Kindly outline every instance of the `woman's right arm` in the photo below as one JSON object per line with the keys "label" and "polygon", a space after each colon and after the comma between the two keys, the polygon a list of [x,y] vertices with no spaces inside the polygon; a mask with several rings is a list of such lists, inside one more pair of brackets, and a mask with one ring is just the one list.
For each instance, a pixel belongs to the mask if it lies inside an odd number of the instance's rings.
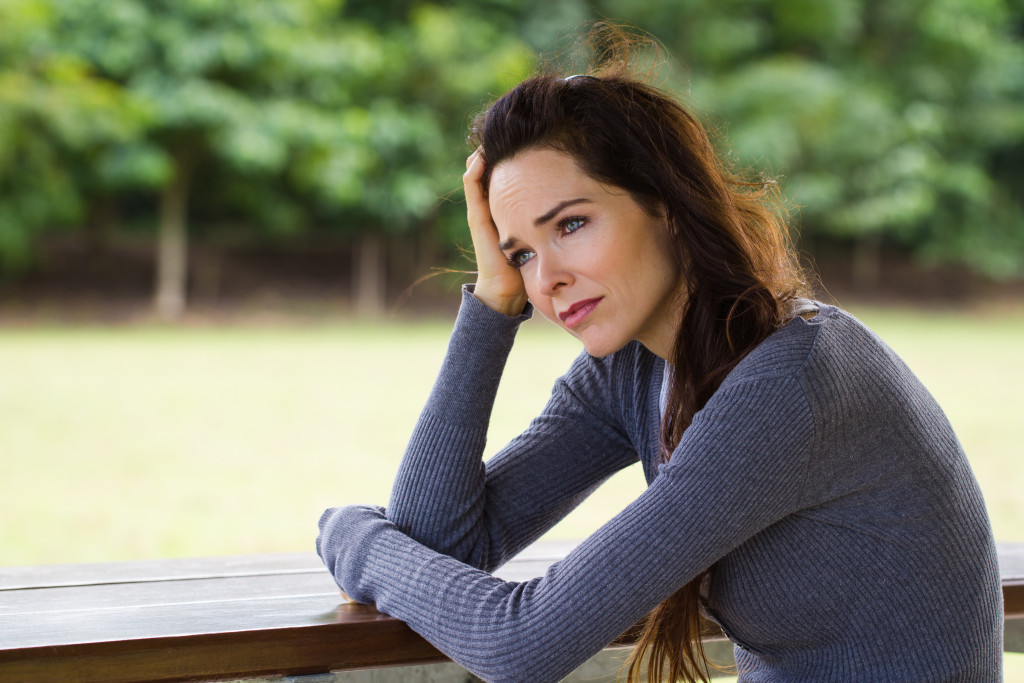
{"label": "woman's right arm", "polygon": [[392,490],[387,516],[399,529],[426,546],[477,567],[492,570],[552,527],[605,479],[637,459],[636,452],[611,410],[613,383],[611,365],[582,355],[555,385],[545,410],[527,429],[485,464],[482,459],[493,401],[516,328],[525,316],[512,319],[487,308],[467,290],[439,376],[411,437]]}

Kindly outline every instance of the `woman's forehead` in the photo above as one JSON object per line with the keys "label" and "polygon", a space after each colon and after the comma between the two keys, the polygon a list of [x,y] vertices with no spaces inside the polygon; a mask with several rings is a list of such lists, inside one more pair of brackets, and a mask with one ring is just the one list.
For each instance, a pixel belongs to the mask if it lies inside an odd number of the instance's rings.
{"label": "woman's forehead", "polygon": [[524,151],[500,163],[493,171],[491,177],[491,187],[494,188],[495,184],[507,186],[512,185],[550,185],[552,181],[571,183],[576,182],[578,177],[588,178],[580,170],[572,157],[564,152],[545,148]]}
{"label": "woman's forehead", "polygon": [[492,172],[489,190],[489,197],[492,213],[499,214],[516,214],[521,211],[538,212],[535,218],[544,214],[550,205],[579,197],[584,197],[592,200],[607,192],[600,183],[581,171],[569,154],[548,149],[526,151],[498,165]]}

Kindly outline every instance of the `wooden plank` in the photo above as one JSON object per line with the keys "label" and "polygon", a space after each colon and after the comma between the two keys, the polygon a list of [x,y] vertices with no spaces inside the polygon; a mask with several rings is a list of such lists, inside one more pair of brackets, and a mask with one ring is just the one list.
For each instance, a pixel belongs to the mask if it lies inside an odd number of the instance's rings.
{"label": "wooden plank", "polygon": [[[373,666],[394,666],[445,660],[443,656],[401,623],[365,606],[342,604],[333,581],[314,554],[216,558],[45,568],[40,571],[0,568],[0,637],[0,681],[169,681],[306,674]],[[1015,647],[1024,618],[1024,543],[999,547],[1007,621],[1007,649]],[[498,572],[504,579],[521,580],[537,576],[571,549],[572,543],[538,544]]]}
{"label": "wooden plank", "polygon": [[69,605],[67,609],[5,615],[0,617],[3,650],[39,647],[57,647],[88,643],[196,636],[221,633],[237,633],[278,628],[318,627],[327,624],[350,621],[337,591],[315,595],[265,598],[254,596],[244,599],[127,606],[92,609],[78,609]]}
{"label": "wooden plank", "polygon": [[[191,558],[19,567],[0,567],[0,591],[66,586],[76,586],[123,583],[187,580],[201,578],[260,576],[324,571],[323,564],[314,552]],[[510,571],[518,575],[539,568],[543,569],[562,558],[579,542],[555,540],[538,542],[527,548],[500,571]]]}
{"label": "wooden plank", "polygon": [[998,543],[997,547],[1004,602],[1004,616],[1009,619],[1024,619],[1024,543]]}
{"label": "wooden plank", "polygon": [[119,584],[92,584],[81,586],[57,587],[0,592],[0,619],[10,615],[29,614],[54,611],[60,612],[98,610],[113,608],[156,606],[180,603],[199,604],[227,601],[253,600],[291,596],[323,594],[338,594],[333,580],[325,569],[305,573],[198,579],[179,581],[138,582]]}
{"label": "wooden plank", "polygon": [[[349,669],[417,664],[447,659],[400,621],[383,617],[370,607],[348,606],[343,622],[312,627],[275,629],[237,633],[121,641],[15,651],[0,651],[0,680],[21,682],[74,680],[79,683],[111,683],[153,681],[213,680],[278,675],[299,675]],[[361,620],[353,618],[352,609],[364,610],[367,618]]]}
{"label": "wooden plank", "polygon": [[65,586],[182,580],[204,578],[297,573],[323,570],[323,565],[315,553],[282,553],[276,554],[133,561],[127,562],[71,564],[28,567],[0,567],[0,591]]}
{"label": "wooden plank", "polygon": [[[0,612],[0,680],[168,681],[309,673],[374,666],[407,665],[447,659],[399,621],[383,616],[368,606],[341,604],[335,583],[314,554],[151,562],[45,568],[40,573],[19,568],[0,570],[0,579],[5,587]],[[539,574],[573,547],[563,542],[537,545],[498,572],[503,578],[523,580]]]}
{"label": "wooden plank", "polygon": [[[340,598],[333,580],[321,564],[315,569],[295,571],[296,567],[309,566],[308,557],[291,557],[280,563],[285,573],[242,576],[233,571],[214,571],[215,578],[191,578],[191,572],[178,573],[189,578],[169,579],[175,568],[164,563],[148,582],[135,575],[126,583],[100,583],[97,576],[75,578],[81,583],[3,592],[0,615],[0,647],[23,648],[118,640],[185,636],[207,633],[225,633],[281,627],[318,626],[321,615],[339,604]],[[522,580],[541,574],[558,556],[533,552],[503,568],[498,574],[509,580]],[[47,576],[44,584],[54,583]]]}
{"label": "wooden plank", "polygon": [[1002,588],[1004,603],[1004,618],[1011,618],[1024,619],[1024,580],[1011,580],[1009,579],[1002,582]]}
{"label": "wooden plank", "polygon": [[996,543],[1000,575],[1004,579],[1024,580],[1024,543]]}

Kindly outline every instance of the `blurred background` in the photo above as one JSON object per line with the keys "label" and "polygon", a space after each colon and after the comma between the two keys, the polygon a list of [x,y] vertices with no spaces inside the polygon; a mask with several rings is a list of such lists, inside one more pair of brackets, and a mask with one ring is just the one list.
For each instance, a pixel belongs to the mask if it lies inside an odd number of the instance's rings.
{"label": "blurred background", "polygon": [[[1024,0],[468,0],[444,3],[397,0],[0,0],[0,565],[311,550],[320,511],[350,502],[386,502],[391,479],[442,357],[464,275],[437,269],[470,270],[461,186],[470,116],[537,67],[537,54],[563,54],[594,17],[629,23],[655,35],[671,57],[657,81],[700,114],[735,167],[776,176],[790,202],[793,231],[805,259],[820,275],[819,295],[859,315],[901,354],[948,411],[981,482],[998,540],[1024,541],[1024,400]],[[492,453],[525,426],[580,348],[574,340],[539,320],[525,324],[503,382],[490,439]],[[621,473],[552,533],[563,538],[585,536],[644,489],[639,470]]]}

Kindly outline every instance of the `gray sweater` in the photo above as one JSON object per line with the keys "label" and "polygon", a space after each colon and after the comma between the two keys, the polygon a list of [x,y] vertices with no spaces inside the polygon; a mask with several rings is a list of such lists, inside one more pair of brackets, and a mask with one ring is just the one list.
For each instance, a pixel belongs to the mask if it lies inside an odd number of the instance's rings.
{"label": "gray sweater", "polygon": [[[1000,681],[1002,656],[1002,603],[995,547],[981,493],[950,423],[929,393],[894,352],[851,315],[823,304],[814,319],[794,318],[743,359],[695,418],[666,465],[659,455],[660,394],[666,364],[636,342],[601,360],[582,354],[554,387],[548,404],[527,430],[486,463],[481,461],[493,399],[518,325],[527,315],[511,318],[491,311],[467,292],[437,381],[410,441],[387,508],[355,506],[330,509],[321,518],[317,549],[336,581],[353,598],[401,619],[450,657],[487,681],[556,681],[605,646],[700,572],[714,566],[702,607],[733,641],[741,681]],[[610,475],[640,459],[649,485],[644,493],[540,577],[524,582],[504,581],[489,574],[550,528]]]}

